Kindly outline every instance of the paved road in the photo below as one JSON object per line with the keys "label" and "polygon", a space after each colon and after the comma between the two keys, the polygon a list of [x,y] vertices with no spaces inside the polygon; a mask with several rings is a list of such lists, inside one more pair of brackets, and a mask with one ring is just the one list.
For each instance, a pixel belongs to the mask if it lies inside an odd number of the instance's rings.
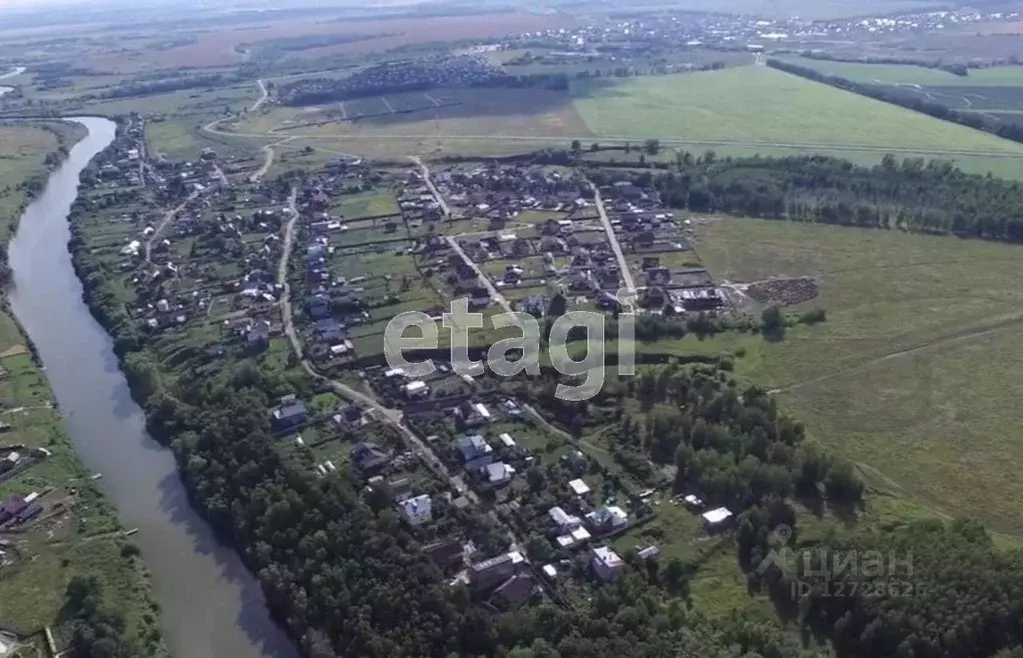
{"label": "paved road", "polygon": [[629,292],[634,295],[636,291],[636,286],[612,224],[604,206],[604,204],[599,189],[590,182],[590,186],[594,193],[595,204],[602,223],[618,262],[622,277]]}
{"label": "paved road", "polygon": [[447,236],[447,240],[449,244],[472,268],[493,299],[497,301],[507,313],[512,313],[513,309],[508,301],[504,296],[493,284],[490,278],[486,273],[482,271],[478,264],[466,254],[455,236]]}
{"label": "paved road", "polygon": [[261,97],[250,107],[249,112],[256,112],[266,101],[268,98],[268,91],[265,85],[265,81],[261,79],[257,81],[261,94]]}
{"label": "paved road", "polygon": [[421,173],[425,183],[432,194],[438,203],[445,217],[451,217],[451,212],[449,207],[443,196],[436,187],[432,181],[429,168],[418,156],[408,156],[412,161],[420,167]]}

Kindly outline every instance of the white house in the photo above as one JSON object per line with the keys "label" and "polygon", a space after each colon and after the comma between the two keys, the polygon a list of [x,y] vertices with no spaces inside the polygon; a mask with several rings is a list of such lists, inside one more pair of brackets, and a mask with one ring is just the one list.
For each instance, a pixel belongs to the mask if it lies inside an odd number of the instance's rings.
{"label": "white house", "polygon": [[569,482],[568,484],[570,488],[576,496],[583,496],[589,493],[590,489],[585,483],[582,479],[576,479]]}
{"label": "white house", "polygon": [[432,520],[432,500],[428,494],[421,495],[412,497],[402,502],[399,506],[405,519],[412,525],[418,525]]}
{"label": "white house", "polygon": [[624,563],[621,557],[608,547],[598,547],[591,550],[591,565],[595,572],[602,582],[612,582],[618,579],[624,570]]}

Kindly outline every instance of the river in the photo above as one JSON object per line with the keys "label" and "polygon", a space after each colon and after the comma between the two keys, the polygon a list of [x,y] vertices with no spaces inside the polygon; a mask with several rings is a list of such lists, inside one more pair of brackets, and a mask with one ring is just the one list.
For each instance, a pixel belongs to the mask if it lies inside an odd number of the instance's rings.
{"label": "river", "polygon": [[182,658],[289,658],[296,655],[294,646],[270,619],[259,586],[232,550],[219,544],[206,523],[190,507],[172,455],[146,433],[143,413],[132,399],[112,349],[112,341],[82,301],[82,287],[73,270],[67,246],[70,234],[66,216],[76,195],[80,171],[114,138],[115,124],[105,118],[74,118],[88,129],[89,135],[73,147],[66,162],[52,174],[44,191],[25,211],[8,251],[14,284],[10,294],[12,308],[38,349],[76,451],[86,468],[104,475],[99,482],[125,526],[140,528],[132,540],[142,550],[144,562],[152,577],[155,599],[162,605],[162,629],[173,655]]}
{"label": "river", "polygon": [[[26,71],[26,67],[16,67],[10,72],[0,75],[0,81],[20,75]],[[13,90],[13,87],[5,86],[0,85],[0,97]]]}

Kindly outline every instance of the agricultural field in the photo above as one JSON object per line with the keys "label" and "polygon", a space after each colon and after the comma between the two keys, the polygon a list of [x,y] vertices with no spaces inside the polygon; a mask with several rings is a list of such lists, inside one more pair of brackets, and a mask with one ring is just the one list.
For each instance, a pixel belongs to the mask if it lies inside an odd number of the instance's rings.
{"label": "agricultural field", "polygon": [[101,26],[84,32],[82,49],[85,63],[94,70],[113,72],[149,71],[188,67],[200,68],[235,65],[262,58],[284,58],[299,64],[310,61],[340,56],[362,55],[446,39],[453,40],[501,36],[510,33],[527,32],[565,25],[567,20],[561,16],[526,13],[498,13],[466,16],[414,17],[349,21],[339,17],[320,17],[316,19],[250,23],[236,22],[215,30],[185,27],[169,33],[157,32],[143,35],[127,43],[118,40],[117,48],[103,47],[106,34]]}
{"label": "agricultural field", "polygon": [[981,132],[944,122],[911,111],[766,68],[754,66],[673,76],[634,78],[609,86],[593,83],[575,88],[575,106],[592,134],[602,138],[615,137],[642,139],[652,137],[692,144],[697,150],[722,145],[763,152],[767,149],[794,148],[805,151],[848,152],[853,158],[871,156],[874,161],[886,152],[961,160],[973,167],[999,168],[1000,158],[1023,159],[1023,146]]}
{"label": "agricultural field", "polygon": [[[669,158],[675,148],[701,153],[711,149],[725,156],[784,156],[809,152],[844,158],[863,165],[876,164],[887,152],[903,157],[951,160],[966,171],[1016,178],[1022,176],[1023,145],[764,67],[747,66],[724,70],[576,84],[571,93],[547,90],[439,90],[424,94],[401,94],[312,108],[275,108],[219,125],[228,141],[231,134],[254,139],[285,138],[350,153],[391,158],[414,153],[435,157],[457,153],[467,155],[498,155],[566,145],[573,139],[610,145],[659,137]],[[1009,73],[992,69],[980,72],[1005,83],[996,90],[1013,95]],[[991,87],[975,87],[988,93]]]}
{"label": "agricultural field", "polygon": [[787,59],[790,63],[815,69],[825,74],[838,76],[864,84],[870,84],[896,91],[907,99],[937,103],[958,111],[977,113],[997,122],[1016,123],[1023,122],[1023,93],[1020,89],[1023,84],[1023,66],[1003,66],[969,70],[968,76],[958,76],[943,70],[909,65],[897,65],[836,62],[807,59]]}
{"label": "agricultural field", "polygon": [[[483,94],[477,90],[437,90],[429,93],[438,103],[412,113],[380,114],[388,107],[379,99],[365,99],[344,103],[345,112],[372,113],[357,120],[343,120],[338,103],[320,108],[274,108],[267,112],[248,116],[236,122],[226,122],[217,129],[228,133],[265,139],[291,137],[329,148],[335,139],[337,149],[361,155],[399,157],[412,153],[439,155],[451,154],[482,155],[522,152],[546,147],[552,144],[565,145],[574,137],[590,137],[589,132],[565,92],[542,90],[487,89]],[[387,96],[395,111],[400,108],[406,95]]]}
{"label": "agricultural field", "polygon": [[1013,536],[1023,534],[1016,511],[1023,502],[1023,477],[1013,465],[1023,458],[1023,447],[1012,438],[1023,417],[1016,402],[1023,389],[1016,375],[1023,362],[1014,343],[1023,315],[1019,310],[1023,294],[1013,281],[1020,248],[1010,245],[858,229],[753,220],[722,219],[699,223],[699,257],[718,279],[747,282],[774,276],[813,276],[818,282],[821,296],[806,305],[825,308],[828,321],[818,326],[791,330],[781,343],[727,335],[699,343],[700,350],[745,350],[745,357],[736,360],[736,372],[743,378],[777,391],[780,401],[803,421],[814,438],[855,461],[873,486],[909,500],[940,515],[977,517],[994,529]]}
{"label": "agricultural field", "polygon": [[837,76],[865,84],[871,83],[882,84],[958,87],[971,86],[1018,86],[1023,84],[1023,66],[1004,66],[979,69],[970,69],[968,76],[959,76],[942,69],[904,64],[878,64],[821,60],[810,58],[782,57],[782,61],[814,69],[824,74]]}

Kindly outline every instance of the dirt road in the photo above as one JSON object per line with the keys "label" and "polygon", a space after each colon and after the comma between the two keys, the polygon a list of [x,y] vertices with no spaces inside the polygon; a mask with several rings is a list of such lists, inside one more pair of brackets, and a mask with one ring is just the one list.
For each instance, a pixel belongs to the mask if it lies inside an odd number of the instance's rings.
{"label": "dirt road", "polygon": [[457,240],[456,236],[448,236],[447,240],[449,244],[470,266],[474,271],[482,283],[487,289],[492,298],[496,300],[507,313],[512,313],[513,309],[507,299],[493,284],[490,278],[481,269],[476,262],[467,255]]}
{"label": "dirt road", "polygon": [[604,204],[599,189],[590,182],[590,186],[594,193],[594,199],[597,210],[611,246],[616,258],[621,272],[621,276],[630,294],[634,295],[636,292],[636,286],[612,224],[604,206]]}
{"label": "dirt road", "polygon": [[256,80],[261,93],[261,97],[253,103],[253,104],[249,109],[250,112],[255,112],[265,103],[268,98],[268,92],[264,80]]}
{"label": "dirt road", "polygon": [[438,203],[445,217],[450,217],[451,213],[450,209],[446,201],[442,195],[431,180],[429,167],[417,156],[408,156],[420,168],[423,179],[428,188]]}
{"label": "dirt road", "polygon": [[177,214],[181,212],[188,204],[200,195],[203,190],[197,188],[181,203],[165,213],[164,217],[155,229],[153,234],[145,245],[145,258],[147,262],[151,262],[151,255],[152,247],[159,238],[169,222],[171,222]]}

